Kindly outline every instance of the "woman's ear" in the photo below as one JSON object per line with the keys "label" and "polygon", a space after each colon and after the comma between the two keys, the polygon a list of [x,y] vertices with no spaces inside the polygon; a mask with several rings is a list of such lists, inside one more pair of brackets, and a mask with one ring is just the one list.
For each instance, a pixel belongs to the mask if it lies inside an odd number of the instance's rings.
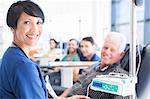
{"label": "woman's ear", "polygon": [[10,29],[13,34],[15,30],[11,27]]}

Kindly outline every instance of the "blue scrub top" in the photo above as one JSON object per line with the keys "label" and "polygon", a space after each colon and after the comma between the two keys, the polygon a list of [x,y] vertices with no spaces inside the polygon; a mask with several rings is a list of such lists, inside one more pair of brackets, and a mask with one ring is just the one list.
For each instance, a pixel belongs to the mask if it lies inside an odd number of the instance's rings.
{"label": "blue scrub top", "polygon": [[45,82],[42,76],[39,68],[37,64],[30,60],[20,48],[16,47],[9,47],[5,53],[2,59],[2,63],[0,69],[0,99],[48,99],[47,88],[46,90]]}

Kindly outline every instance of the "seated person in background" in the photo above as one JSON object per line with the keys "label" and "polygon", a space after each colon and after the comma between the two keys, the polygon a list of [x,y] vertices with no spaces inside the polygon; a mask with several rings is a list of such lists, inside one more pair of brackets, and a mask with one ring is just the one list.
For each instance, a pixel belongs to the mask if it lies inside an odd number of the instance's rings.
{"label": "seated person in background", "polygon": [[[75,95],[79,94],[82,95],[86,95],[87,93],[87,89],[89,84],[91,83],[92,79],[96,77],[96,75],[106,75],[110,73],[111,72],[116,72],[129,74],[121,68],[120,68],[119,64],[119,60],[121,59],[124,54],[124,50],[126,45],[126,38],[122,34],[114,32],[113,32],[109,34],[108,34],[104,40],[104,43],[101,52],[101,62],[92,66],[87,69],[84,70],[82,75],[79,77],[78,81],[74,84],[72,88],[65,90],[62,96],[67,96],[68,94]],[[96,92],[92,90],[90,90],[89,93],[90,98],[99,99],[113,99],[117,97],[121,97],[122,96],[113,95],[108,93],[100,92]]]}
{"label": "seated person in background", "polygon": [[57,46],[58,43],[55,39],[51,38],[49,42],[50,44],[50,50],[52,50],[58,47]]}
{"label": "seated person in background", "polygon": [[80,43],[80,48],[83,56],[81,56],[80,60],[83,61],[100,61],[100,57],[96,55],[94,45],[95,45],[94,40],[92,37],[86,37],[82,39]]}
{"label": "seated person in background", "polygon": [[77,52],[78,46],[78,41],[75,39],[70,39],[68,44],[68,48],[67,55],[61,60],[64,61],[80,61],[80,58]]}
{"label": "seated person in background", "polygon": [[58,43],[55,39],[51,38],[49,41],[50,45],[50,47],[46,55],[44,55],[44,57],[48,57],[49,59],[49,61],[53,61],[60,60],[62,57],[63,52],[62,49],[57,48]]}
{"label": "seated person in background", "polygon": [[[80,59],[82,61],[100,61],[100,57],[96,55],[95,50],[95,43],[93,38],[91,37],[85,37],[81,40],[80,44],[80,48],[81,52]],[[84,69],[80,69],[79,72],[79,74],[82,74],[82,70]]]}
{"label": "seated person in background", "polygon": [[[77,52],[78,48],[78,41],[75,39],[70,39],[68,44],[68,48],[67,55],[61,60],[64,61],[80,61],[80,58]],[[73,81],[76,81],[78,79],[79,69],[80,68],[75,68],[73,71]]]}

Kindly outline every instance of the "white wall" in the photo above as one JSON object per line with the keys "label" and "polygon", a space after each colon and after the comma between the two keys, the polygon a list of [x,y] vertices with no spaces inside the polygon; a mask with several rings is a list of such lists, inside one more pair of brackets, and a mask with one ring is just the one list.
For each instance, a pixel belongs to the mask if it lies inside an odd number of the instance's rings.
{"label": "white wall", "polygon": [[[110,29],[111,25],[111,0],[48,0],[45,2],[41,2],[41,0],[39,4],[44,8],[46,19],[44,35],[48,35],[43,37],[53,37],[61,41],[66,41],[66,42],[71,38],[75,38],[79,40],[86,36],[93,36],[96,42],[99,47],[102,45],[103,38]],[[44,40],[47,40],[48,42],[48,38]]]}
{"label": "white wall", "polygon": [[[70,38],[75,38],[79,40],[86,36],[93,36],[98,46],[101,46],[103,38],[103,33],[107,31],[110,31],[111,17],[111,0],[32,0],[35,2],[40,5],[44,12],[45,16],[45,21],[44,25],[43,34],[38,44],[38,47],[46,47],[47,49],[49,37],[53,37],[55,38],[59,41],[63,41],[67,42]],[[12,40],[12,35],[9,29],[6,24],[6,13],[10,4],[11,4],[16,0],[2,0],[4,1],[0,1],[0,10],[0,26],[4,27],[3,28],[2,31],[0,31],[3,35],[3,41],[5,44],[4,50],[9,46]]]}
{"label": "white wall", "polygon": [[6,49],[10,44],[12,40],[12,33],[11,33],[9,28],[7,27],[6,22],[6,17],[7,11],[9,7],[15,0],[10,0],[8,1],[4,0],[0,0],[0,58],[1,58],[3,54]]}

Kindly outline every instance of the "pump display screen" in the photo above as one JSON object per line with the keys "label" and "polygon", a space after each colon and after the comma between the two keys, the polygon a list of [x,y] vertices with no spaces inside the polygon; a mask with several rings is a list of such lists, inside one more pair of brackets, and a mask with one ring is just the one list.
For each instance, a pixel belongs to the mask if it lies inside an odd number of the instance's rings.
{"label": "pump display screen", "polygon": [[94,81],[92,84],[92,86],[98,88],[102,90],[114,92],[117,92],[118,90],[118,86],[116,85],[106,83],[98,81]]}

